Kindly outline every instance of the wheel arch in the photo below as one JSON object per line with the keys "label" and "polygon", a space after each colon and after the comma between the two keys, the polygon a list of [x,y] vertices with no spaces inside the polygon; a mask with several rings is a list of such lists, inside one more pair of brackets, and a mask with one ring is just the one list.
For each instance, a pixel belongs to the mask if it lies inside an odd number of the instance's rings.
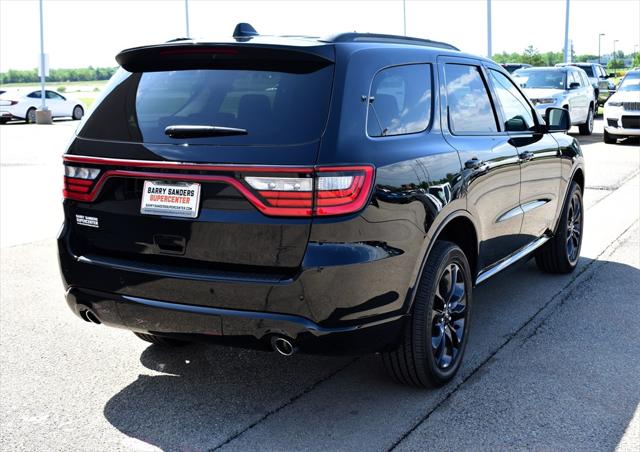
{"label": "wheel arch", "polygon": [[472,284],[475,284],[475,280],[478,273],[479,249],[478,229],[470,212],[463,210],[458,210],[451,213],[438,224],[428,236],[426,250],[421,257],[421,260],[413,284],[408,293],[407,301],[405,303],[405,313],[411,312],[415,296],[421,276],[429,256],[435,244],[438,240],[446,240],[456,244],[461,248],[467,258],[472,273],[471,277]]}
{"label": "wheel arch", "polygon": [[557,217],[553,226],[553,234],[555,235],[563,212],[568,199],[572,184],[575,181],[579,186],[583,195],[584,195],[585,185],[585,181],[584,168],[581,166],[577,166],[573,171],[565,190],[563,196],[562,209],[558,212]]}

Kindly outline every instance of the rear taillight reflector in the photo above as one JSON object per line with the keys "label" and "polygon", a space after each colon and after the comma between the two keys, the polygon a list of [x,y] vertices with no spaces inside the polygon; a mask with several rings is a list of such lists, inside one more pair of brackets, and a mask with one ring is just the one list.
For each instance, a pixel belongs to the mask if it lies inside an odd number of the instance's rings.
{"label": "rear taillight reflector", "polygon": [[373,168],[368,166],[352,167],[318,167],[312,177],[303,178],[246,176],[244,179],[250,187],[254,188],[264,201],[263,214],[279,216],[320,216],[341,215],[356,212],[363,207],[368,199],[373,180]]}
{"label": "rear taillight reflector", "polygon": [[81,167],[65,165],[64,169],[65,173],[64,180],[63,196],[68,199],[72,199],[82,201],[87,201],[91,199],[90,193],[95,181],[100,173],[100,168]]}

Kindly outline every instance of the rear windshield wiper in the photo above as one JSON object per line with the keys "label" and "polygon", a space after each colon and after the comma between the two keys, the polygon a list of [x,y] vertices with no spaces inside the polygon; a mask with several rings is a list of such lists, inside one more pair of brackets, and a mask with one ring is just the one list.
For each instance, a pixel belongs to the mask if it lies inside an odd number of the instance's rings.
{"label": "rear windshield wiper", "polygon": [[164,133],[172,138],[186,138],[209,137],[221,136],[248,135],[247,129],[228,127],[201,125],[171,125],[166,127]]}

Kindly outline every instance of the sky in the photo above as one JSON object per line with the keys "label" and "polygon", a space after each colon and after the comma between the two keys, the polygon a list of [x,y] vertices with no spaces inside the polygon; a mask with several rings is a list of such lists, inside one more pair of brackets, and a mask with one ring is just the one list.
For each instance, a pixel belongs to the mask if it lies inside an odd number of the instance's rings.
{"label": "sky", "polygon": [[[186,35],[185,0],[44,0],[45,48],[51,69],[93,66],[116,66],[114,56],[124,48],[160,42]],[[236,23],[249,22],[262,34],[300,34],[324,36],[343,31],[373,32],[395,34],[403,34],[403,0],[335,0],[313,1],[309,0],[257,1],[188,0],[191,37],[207,39],[230,36]],[[562,51],[564,39],[565,0],[492,0],[493,53],[521,51],[530,44],[541,51]],[[466,52],[485,56],[487,52],[486,0],[406,0],[407,34],[451,43]],[[570,36],[577,54],[598,54],[598,33],[605,33],[601,40],[603,54],[611,52],[615,43],[616,49],[630,54],[640,46],[640,0],[570,0]],[[36,68],[39,56],[39,12],[37,0],[0,0],[0,71]]]}

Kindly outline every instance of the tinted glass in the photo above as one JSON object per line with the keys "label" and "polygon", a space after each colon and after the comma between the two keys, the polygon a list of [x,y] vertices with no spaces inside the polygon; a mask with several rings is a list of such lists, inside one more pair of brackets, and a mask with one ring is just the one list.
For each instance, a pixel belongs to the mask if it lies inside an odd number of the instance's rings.
{"label": "tinted glass", "polygon": [[[115,74],[106,94],[98,101],[93,113],[87,119],[79,135],[88,138],[151,143],[245,145],[274,145],[304,143],[319,139],[325,125],[330,101],[333,66],[316,67],[308,71],[301,67],[295,72],[263,69],[258,69],[202,69],[131,73],[121,70]],[[165,128],[172,125],[195,125],[228,127],[246,129],[246,135],[172,139],[165,135]]]}
{"label": "tinted glass", "polygon": [[588,77],[594,77],[593,66],[590,65],[586,66],[578,66],[585,71]]}
{"label": "tinted glass", "polygon": [[41,91],[36,91],[27,95],[27,97],[32,98],[41,98]]}
{"label": "tinted glass", "polygon": [[494,113],[487,90],[478,67],[474,66],[455,64],[446,64],[446,84],[450,130],[457,133],[490,132],[497,132],[497,126]]}
{"label": "tinted glass", "polygon": [[505,118],[504,129],[508,131],[522,131],[534,129],[535,124],[531,108],[523,96],[506,76],[494,70],[490,70],[489,72],[492,80],[495,91],[503,111]]}
{"label": "tinted glass", "polygon": [[524,88],[532,88],[565,89],[566,72],[562,70],[531,70],[523,69],[514,74],[514,78],[519,85]]}
{"label": "tinted glass", "polygon": [[367,119],[367,135],[374,137],[407,134],[424,131],[428,126],[431,114],[432,94],[431,65],[426,64],[409,65],[393,67],[380,71],[375,77],[373,81],[370,95],[371,97]]}

